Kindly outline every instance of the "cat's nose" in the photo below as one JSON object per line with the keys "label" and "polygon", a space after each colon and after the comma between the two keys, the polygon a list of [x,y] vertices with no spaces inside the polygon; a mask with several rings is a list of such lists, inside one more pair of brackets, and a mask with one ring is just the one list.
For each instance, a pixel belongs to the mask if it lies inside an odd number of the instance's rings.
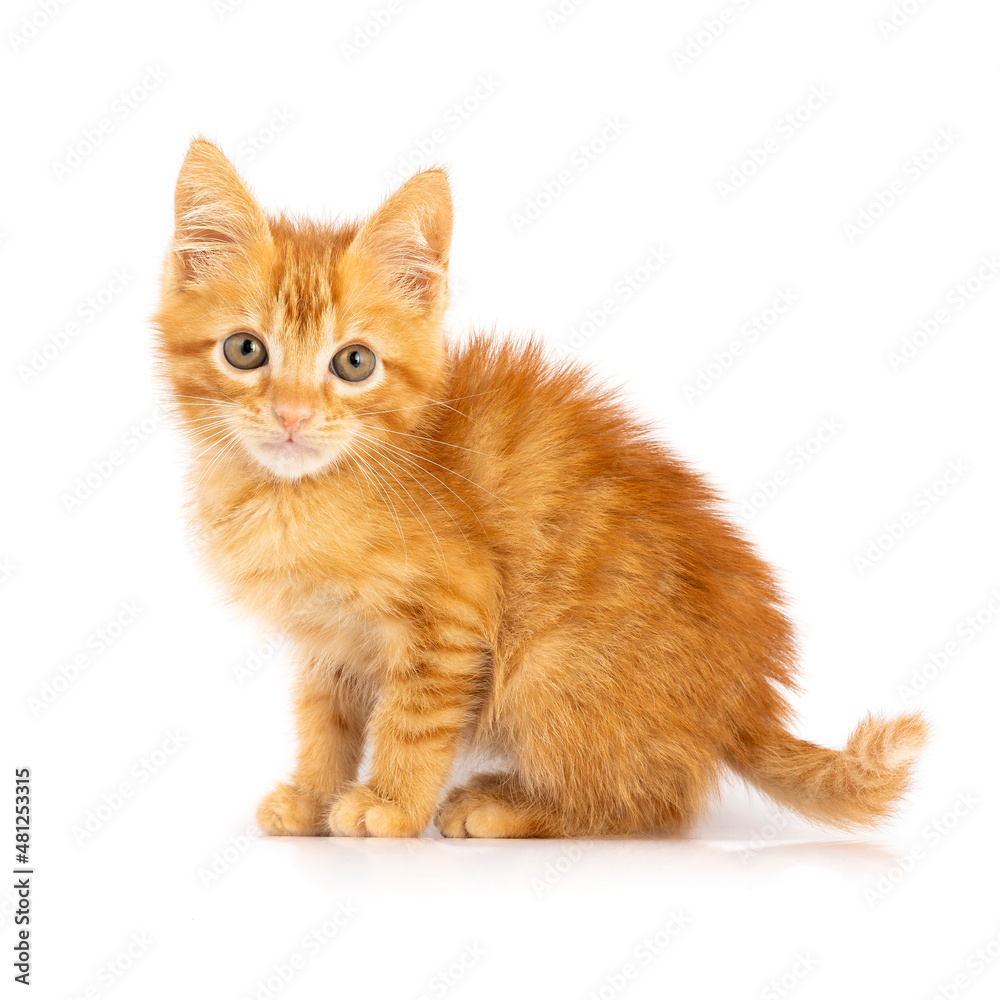
{"label": "cat's nose", "polygon": [[288,403],[273,406],[273,412],[280,425],[290,436],[297,432],[312,416],[314,411],[307,406]]}

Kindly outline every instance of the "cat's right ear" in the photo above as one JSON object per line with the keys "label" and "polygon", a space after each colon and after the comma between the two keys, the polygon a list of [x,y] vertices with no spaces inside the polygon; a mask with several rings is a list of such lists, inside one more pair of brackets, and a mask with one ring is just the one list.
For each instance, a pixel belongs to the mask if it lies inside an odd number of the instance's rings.
{"label": "cat's right ear", "polygon": [[232,265],[234,255],[249,261],[251,250],[270,246],[272,242],[270,228],[257,203],[231,163],[214,144],[201,138],[193,140],[179,172],[175,193],[175,235],[167,263],[166,282],[177,288],[203,281],[214,273],[226,270]]}

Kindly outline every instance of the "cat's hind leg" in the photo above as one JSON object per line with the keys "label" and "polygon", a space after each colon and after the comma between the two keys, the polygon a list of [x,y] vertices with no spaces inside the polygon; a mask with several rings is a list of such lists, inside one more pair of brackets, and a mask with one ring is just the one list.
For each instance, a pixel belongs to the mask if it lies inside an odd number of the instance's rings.
{"label": "cat's hind leg", "polygon": [[483,773],[475,776],[465,784],[454,789],[448,794],[438,812],[435,821],[444,836],[454,838],[544,838],[564,835],[559,818],[551,808],[525,790],[516,775],[509,773]]}

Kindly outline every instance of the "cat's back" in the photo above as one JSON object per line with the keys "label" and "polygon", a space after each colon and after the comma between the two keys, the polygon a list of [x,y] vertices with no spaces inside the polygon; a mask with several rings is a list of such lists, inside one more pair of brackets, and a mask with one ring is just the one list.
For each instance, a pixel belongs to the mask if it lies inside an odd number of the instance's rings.
{"label": "cat's back", "polygon": [[580,362],[556,360],[541,340],[479,333],[452,349],[452,373],[440,437],[448,442],[448,457],[473,481],[484,486],[514,508],[537,509],[539,504],[593,501],[607,506],[639,501],[648,509],[653,500],[670,498],[670,507],[705,507],[716,502],[710,487],[658,440],[653,428],[635,416],[622,401],[617,390],[603,383]]}
{"label": "cat's back", "polygon": [[736,527],[723,513],[724,503],[709,481],[663,443],[656,428],[634,415],[614,388],[601,383],[583,364],[556,361],[542,342],[478,334],[454,350],[449,405],[462,413],[450,412],[442,435],[449,443],[448,458],[477,488],[472,491],[476,504],[488,514],[493,545],[511,564],[539,566],[539,576],[568,575],[575,578],[608,575],[610,565],[629,577],[679,578],[707,585],[708,579],[741,580],[774,596],[771,574]]}

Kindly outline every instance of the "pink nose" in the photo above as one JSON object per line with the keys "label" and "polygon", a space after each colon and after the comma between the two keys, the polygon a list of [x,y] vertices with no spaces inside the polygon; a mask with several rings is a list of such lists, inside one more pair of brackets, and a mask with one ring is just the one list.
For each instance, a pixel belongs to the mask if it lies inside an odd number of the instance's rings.
{"label": "pink nose", "polygon": [[289,403],[274,406],[273,411],[280,425],[292,437],[311,417],[314,411],[306,406]]}

